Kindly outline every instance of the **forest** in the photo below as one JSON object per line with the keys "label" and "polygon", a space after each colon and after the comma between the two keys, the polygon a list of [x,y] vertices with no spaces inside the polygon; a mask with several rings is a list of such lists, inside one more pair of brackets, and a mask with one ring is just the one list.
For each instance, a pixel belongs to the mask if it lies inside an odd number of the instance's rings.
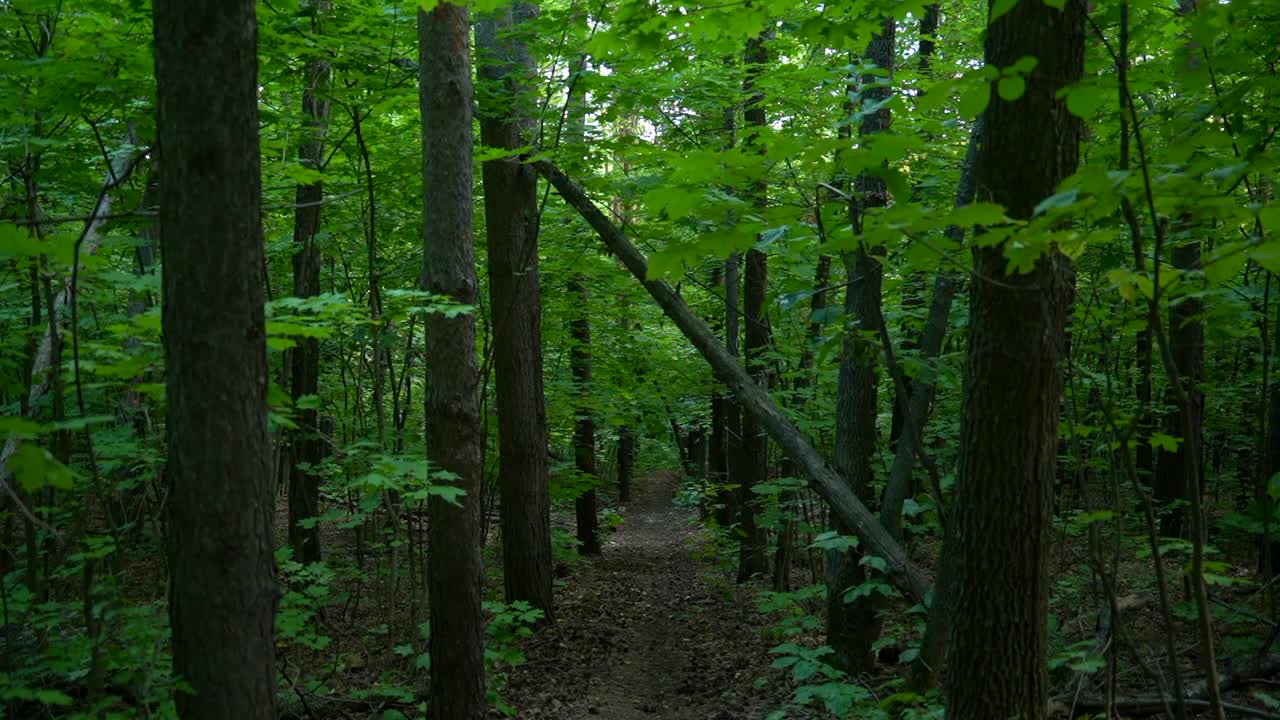
{"label": "forest", "polygon": [[0,0],[0,638],[0,719],[429,720],[784,720],[1280,719],[1280,211],[1273,183],[1280,166],[1280,5],[1271,0],[313,0]]}

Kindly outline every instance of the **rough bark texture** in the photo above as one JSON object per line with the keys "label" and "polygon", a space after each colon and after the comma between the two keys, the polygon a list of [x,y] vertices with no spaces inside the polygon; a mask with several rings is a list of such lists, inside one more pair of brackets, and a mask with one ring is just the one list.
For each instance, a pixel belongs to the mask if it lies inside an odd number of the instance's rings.
{"label": "rough bark texture", "polygon": [[[947,599],[952,618],[945,687],[948,718],[1044,718],[1047,706],[1047,612],[1049,581],[1046,562],[1050,552],[1057,430],[1062,379],[1060,364],[1071,284],[1069,260],[1050,249],[1028,274],[1009,273],[1002,246],[974,249],[969,338],[961,420],[961,449],[953,509],[949,517],[944,563],[954,563],[955,589]],[[1030,218],[1037,203],[1054,193],[1059,182],[1074,172],[1078,164],[1080,124],[1057,95],[1083,75],[1084,0],[1067,0],[1064,11],[1039,3],[1019,3],[987,28],[985,60],[988,66],[1006,68],[1028,54],[1040,62],[1028,76],[1025,94],[1013,102],[994,97],[986,111],[976,170],[979,199],[1003,204],[1013,218]]]}
{"label": "rough bark texture", "polygon": [[885,560],[888,578],[909,597],[923,603],[932,584],[930,578],[912,562],[904,549],[886,531],[791,421],[756,383],[701,319],[696,316],[676,291],[666,281],[649,279],[646,259],[630,240],[594,205],[581,188],[555,166],[545,161],[536,161],[535,166],[552,184],[567,203],[581,214],[611,251],[646,289],[666,314],[700,353],[737,399],[744,411],[757,418],[785,453],[792,457],[837,518],[856,531],[867,549]]}
{"label": "rough bark texture", "polygon": [[[1160,533],[1163,537],[1188,537],[1189,525],[1186,515],[1191,483],[1202,477],[1204,396],[1199,386],[1203,379],[1204,363],[1204,328],[1201,319],[1202,303],[1197,297],[1184,297],[1169,307],[1169,348],[1189,402],[1187,407],[1179,407],[1171,390],[1168,404],[1176,407],[1166,418],[1166,433],[1181,440],[1174,451],[1163,449],[1158,453],[1153,488],[1154,498],[1161,508]],[[1181,271],[1200,267],[1200,240],[1195,236],[1182,239],[1171,254],[1172,265]],[[1189,231],[1184,224],[1181,230]]]}
{"label": "rough bark texture", "polygon": [[[289,469],[289,515],[288,538],[294,559],[304,563],[318,562],[321,558],[319,524],[306,528],[300,524],[303,519],[319,517],[319,498],[320,478],[316,468],[324,457],[324,442],[319,430],[317,408],[302,409],[298,416],[298,430],[293,433],[292,463]],[[293,293],[296,297],[313,297],[321,294],[320,253],[316,240],[321,227],[323,192],[323,181],[297,186],[294,228]],[[299,160],[308,169],[319,170],[323,162],[326,130],[330,113],[330,64],[325,56],[316,56],[306,63],[303,103],[306,137],[299,150]],[[291,352],[291,396],[296,404],[301,397],[318,394],[320,358],[319,339],[303,338]],[[319,32],[321,16],[328,11],[329,0],[314,0],[311,24],[313,34]]]}
{"label": "rough bark texture", "polygon": [[[736,522],[739,516],[739,494],[731,487],[742,481],[743,455],[743,411],[738,401],[730,391],[723,396],[724,427],[725,479],[726,486],[720,494],[721,518],[720,527],[728,528]],[[740,353],[741,331],[740,315],[742,307],[741,257],[735,253],[725,261],[725,308],[724,341],[725,347],[736,363]]]}
{"label": "rough bark texture", "polygon": [[[845,298],[846,322],[850,323],[842,346],[837,403],[835,460],[854,493],[865,503],[871,503],[877,436],[879,336],[883,320],[881,306],[883,269],[878,259],[884,248],[859,246],[854,252],[842,254],[849,283]],[[845,595],[866,580],[865,568],[855,553],[827,553],[828,612],[826,636],[838,666],[854,674],[868,671],[874,666],[873,644],[880,633],[874,594],[846,603]],[[888,193],[884,179],[865,173],[857,178],[848,211],[852,225],[860,235],[867,210],[888,205]],[[894,62],[895,23],[887,18],[868,46],[863,61],[892,74]],[[892,118],[886,108],[865,116],[859,131],[863,137],[888,130]],[[890,95],[889,87],[867,87],[862,90],[864,104],[879,103]],[[887,83],[887,77],[867,74],[862,77],[864,85]],[[841,533],[849,533],[849,527],[836,524]]]}
{"label": "rough bark texture", "polygon": [[[457,506],[435,496],[429,502],[430,519],[428,569],[431,632],[430,649],[431,668],[430,715],[441,720],[480,720],[487,715],[485,684],[481,540],[482,439],[479,406],[479,372],[476,355],[474,314],[449,316],[439,313],[428,315],[425,322],[427,382],[426,405],[426,441],[432,466],[456,475],[455,484],[466,492]],[[418,11],[424,183],[424,248],[423,289],[474,306],[478,296],[473,237],[472,93],[468,10],[442,2],[430,12]]]}
{"label": "rough bark texture", "polygon": [[[489,283],[498,424],[503,573],[506,601],[526,601],[553,617],[549,477],[547,463],[548,432],[545,409],[538,258],[536,171],[513,159],[494,159],[483,163]],[[477,46],[484,59],[478,74],[487,88],[481,99],[481,138],[485,146],[515,149],[529,143],[531,127],[525,107],[528,102],[528,79],[534,74],[533,61],[525,43],[517,37],[521,22],[537,15],[536,7],[517,2],[476,25]]]}
{"label": "rough bark texture", "polygon": [[[751,488],[769,481],[769,441],[767,433],[758,420],[749,415],[742,417],[742,464],[740,485],[738,489],[740,553],[737,581],[744,582],[752,576],[768,573],[767,532],[758,524],[756,516],[756,495]],[[746,360],[750,373],[762,390],[767,392],[770,384],[770,375],[764,355],[768,352],[771,334],[765,301],[767,293],[767,256],[763,252],[752,249],[747,255],[746,262],[747,268],[744,286],[746,329]]]}
{"label": "rough bark texture", "polygon": [[570,282],[569,292],[579,297],[579,314],[572,320],[570,329],[573,342],[571,350],[571,370],[578,392],[574,438],[575,466],[584,483],[591,483],[590,488],[580,494],[575,500],[576,529],[579,553],[586,555],[598,554],[602,549],[599,542],[595,484],[597,476],[597,467],[595,453],[595,425],[591,409],[590,388],[592,377],[591,337],[590,322],[587,312],[589,297],[584,278],[578,276]]}
{"label": "rough bark texture", "polygon": [[164,165],[159,194],[159,221],[163,267],[163,324],[168,409],[166,427],[169,524],[170,612],[175,672],[194,692],[176,694],[178,715],[186,719],[274,719],[276,687],[273,634],[277,597],[272,520],[274,503],[267,418],[268,372],[264,312],[264,249],[261,225],[255,3],[248,0],[158,0],[154,9],[158,139]]}
{"label": "rough bark texture", "polygon": [[[755,575],[768,572],[767,533],[757,522],[754,487],[767,482],[769,473],[769,442],[767,433],[754,417],[747,415],[741,419],[742,462],[738,493],[740,555],[737,580],[743,582]],[[768,290],[768,259],[764,252],[754,248],[747,252],[744,283],[745,353],[748,370],[763,390],[769,391],[770,375],[764,356],[771,342],[769,319],[765,303]],[[749,150],[764,154],[765,147],[760,135],[767,127],[766,96],[757,81],[769,61],[768,41],[772,39],[772,29],[748,42],[744,58],[748,70],[742,91],[747,98],[743,113],[747,136],[745,143]],[[763,217],[768,207],[768,180],[762,177],[749,189],[749,202]]]}

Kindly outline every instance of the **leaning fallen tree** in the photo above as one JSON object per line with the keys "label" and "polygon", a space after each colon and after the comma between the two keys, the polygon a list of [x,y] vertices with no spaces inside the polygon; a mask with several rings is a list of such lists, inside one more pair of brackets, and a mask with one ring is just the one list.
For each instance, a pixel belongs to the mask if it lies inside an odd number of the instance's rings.
{"label": "leaning fallen tree", "polygon": [[648,277],[647,260],[625,234],[600,211],[581,188],[549,161],[534,161],[533,166],[556,188],[558,194],[588,222],[608,248],[646,288],[664,312],[699,351],[746,411],[752,415],[805,473],[813,490],[824,500],[836,517],[856,532],[865,550],[885,560],[887,577],[906,595],[922,604],[932,585],[932,579],[910,560],[908,553],[856,496],[844,480],[824,460],[808,440],[728,351],[702,319],[691,310],[680,295],[665,281]]}

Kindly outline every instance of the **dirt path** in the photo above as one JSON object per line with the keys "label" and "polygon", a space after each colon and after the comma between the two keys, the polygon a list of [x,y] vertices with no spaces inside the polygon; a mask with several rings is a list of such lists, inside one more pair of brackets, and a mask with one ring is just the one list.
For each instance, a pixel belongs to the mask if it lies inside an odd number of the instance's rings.
{"label": "dirt path", "polygon": [[504,697],[516,708],[518,718],[606,719],[739,720],[762,717],[779,698],[762,697],[754,688],[756,677],[771,677],[765,622],[753,609],[749,592],[724,581],[724,573],[700,558],[695,515],[672,504],[677,479],[659,474],[637,484],[637,497],[626,509],[624,526],[607,540],[603,555],[580,566],[559,593],[559,623],[554,630],[540,634],[529,651],[529,662],[514,672]]}

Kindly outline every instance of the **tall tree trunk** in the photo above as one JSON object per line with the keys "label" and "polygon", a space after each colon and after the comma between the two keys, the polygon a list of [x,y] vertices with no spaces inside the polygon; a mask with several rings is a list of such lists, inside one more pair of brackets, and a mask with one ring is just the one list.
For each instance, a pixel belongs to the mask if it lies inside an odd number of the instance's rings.
{"label": "tall tree trunk", "polygon": [[[293,434],[292,463],[289,468],[289,510],[288,539],[295,560],[304,563],[320,562],[321,557],[319,524],[303,527],[301,521],[319,516],[320,475],[317,468],[324,455],[324,443],[318,427],[319,411],[313,406],[299,412],[299,427]],[[320,252],[316,240],[321,227],[323,183],[319,180],[297,186],[294,225],[293,294],[301,299],[320,295]],[[319,171],[323,163],[326,131],[330,113],[330,64],[322,54],[309,59],[305,67],[303,105],[307,135],[299,150],[299,159],[306,168]],[[296,405],[303,397],[318,394],[320,358],[319,339],[303,337],[291,353],[291,397]],[[329,0],[312,0],[311,33],[319,33],[323,16],[329,9]]]}
{"label": "tall tree trunk", "polygon": [[[795,394],[792,410],[798,415],[803,413],[810,399],[809,394],[816,384],[814,376],[815,351],[822,332],[822,316],[827,306],[827,286],[830,281],[831,256],[824,254],[818,258],[814,281],[814,291],[810,301],[809,321],[794,386]],[[796,517],[794,506],[798,494],[789,490],[782,497],[784,520],[775,545],[773,588],[775,592],[786,592],[790,590],[790,573],[793,560],[796,525]],[[782,473],[783,477],[795,477],[802,474],[798,462],[788,454],[784,459]],[[817,212],[822,212],[819,199]]]}
{"label": "tall tree trunk", "polygon": [[574,439],[575,463],[582,482],[590,486],[575,499],[576,529],[579,553],[586,555],[598,554],[601,550],[598,534],[598,528],[595,485],[598,473],[595,452],[595,425],[591,403],[592,362],[590,320],[588,314],[588,293],[585,278],[577,275],[570,283],[569,290],[578,300],[578,313],[571,322],[571,370],[577,389],[578,400],[575,412],[576,416]]}
{"label": "tall tree trunk", "polygon": [[[1280,374],[1274,374],[1269,391],[1267,432],[1268,431],[1266,467],[1270,473],[1280,470]],[[1260,570],[1266,570],[1269,566],[1272,576],[1280,569],[1280,542],[1277,538],[1277,528],[1267,520],[1265,537],[1260,539],[1262,541],[1259,559]],[[1261,504],[1261,510],[1268,517],[1274,512],[1275,504],[1267,492],[1267,486],[1258,487],[1258,499]],[[1280,301],[1276,306],[1276,321],[1271,331],[1273,338],[1273,358],[1280,358]],[[1271,475],[1267,474],[1262,480],[1269,481]]]}
{"label": "tall tree trunk", "polygon": [[265,278],[261,210],[255,3],[250,0],[157,0],[154,11],[158,141],[164,164],[159,196],[163,276],[163,334],[166,360],[170,597],[174,671],[193,691],[176,693],[177,711],[185,719],[275,719],[274,623],[277,600],[273,528],[274,501],[267,422],[268,369],[263,305]]}
{"label": "tall tree trunk", "polygon": [[[1186,408],[1179,406],[1171,389],[1169,403],[1177,408],[1166,417],[1166,433],[1181,439],[1176,450],[1163,449],[1158,453],[1153,491],[1154,498],[1162,507],[1160,534],[1164,537],[1187,538],[1189,530],[1186,513],[1191,491],[1188,480],[1193,472],[1196,478],[1202,477],[1203,447],[1203,394],[1199,386],[1203,379],[1204,357],[1204,327],[1201,319],[1202,302],[1194,296],[1187,296],[1170,306],[1168,338],[1175,365],[1189,401]],[[1180,270],[1192,270],[1199,267],[1201,258],[1200,241],[1193,233],[1173,249],[1171,256],[1173,268]],[[1190,233],[1192,229],[1183,224],[1181,229]]]}
{"label": "tall tree trunk", "polygon": [[[483,164],[488,252],[489,289],[498,418],[499,464],[504,590],[508,602],[524,600],[553,618],[549,477],[547,463],[548,432],[544,396],[538,251],[537,174],[529,165],[511,159],[494,159]],[[530,143],[529,84],[536,70],[526,44],[517,35],[537,13],[536,6],[517,1],[476,25],[477,49],[484,55],[478,76],[489,85],[480,123],[482,141],[486,146],[514,149]]]}
{"label": "tall tree trunk", "polygon": [[[731,528],[740,516],[740,495],[732,486],[742,482],[743,462],[743,415],[741,406],[731,392],[723,396],[724,428],[725,484],[720,495],[721,516],[719,524],[722,528]],[[734,359],[740,357],[742,301],[741,256],[734,252],[726,261],[724,269],[725,285],[725,311],[724,336],[725,348]]]}
{"label": "tall tree trunk", "polygon": [[[877,442],[878,380],[879,335],[882,319],[881,298],[883,269],[877,257],[883,254],[884,248],[860,246],[854,252],[842,254],[849,282],[845,298],[846,323],[850,323],[842,348],[837,401],[836,464],[857,496],[866,504],[872,502],[873,466]],[[879,634],[875,594],[847,601],[849,591],[866,581],[865,567],[853,552],[829,552],[828,557],[828,613],[827,638],[838,666],[854,674],[867,672],[875,665],[872,647]],[[865,173],[857,178],[848,213],[855,232],[861,236],[866,211],[888,205],[888,191],[882,178]],[[868,46],[863,61],[892,74],[894,62],[895,22],[886,18]],[[865,116],[859,131],[863,137],[888,130],[892,118],[886,108]],[[862,95],[864,105],[880,102],[889,96],[889,87],[864,87]],[[881,75],[863,74],[863,85],[887,83],[888,79]],[[842,533],[850,532],[849,527],[837,526]]]}
{"label": "tall tree trunk", "polygon": [[[441,720],[481,720],[487,716],[485,681],[481,538],[482,439],[479,406],[480,376],[476,355],[474,315],[447,316],[436,312],[425,317],[427,388],[425,408],[428,455],[434,467],[454,474],[456,485],[466,493],[456,505],[436,495],[430,499],[428,582],[431,630],[430,651],[431,668],[430,715]],[[473,136],[469,14],[467,8],[441,2],[429,12],[418,10],[424,187],[424,248],[423,289],[474,307],[478,295],[473,240]]]}
{"label": "tall tree trunk", "polygon": [[[961,415],[961,446],[953,509],[948,518],[943,565],[954,564],[955,582],[947,601],[952,618],[945,690],[948,718],[1045,718],[1047,706],[1047,620],[1053,493],[1062,374],[1060,368],[1072,275],[1069,261],[1051,247],[1027,274],[1010,273],[1002,245],[974,249],[969,338]],[[1077,169],[1080,122],[1068,112],[1059,92],[1083,76],[1085,8],[1084,0],[1067,0],[1062,11],[1041,3],[1020,3],[987,27],[985,60],[988,67],[1006,68],[1025,56],[1037,56],[1039,63],[1026,77],[1026,92],[1014,102],[994,97],[986,111],[976,170],[980,199],[1002,204],[1011,218],[1031,218],[1038,203],[1055,192],[1058,184]]]}
{"label": "tall tree trunk", "polygon": [[[769,438],[763,427],[754,417],[747,415],[741,418],[742,463],[738,491],[740,554],[737,580],[742,583],[754,575],[768,573],[767,532],[757,523],[755,487],[768,481],[769,469]],[[766,301],[768,290],[768,258],[763,251],[753,248],[747,252],[744,285],[745,351],[747,368],[757,382],[767,393],[770,382],[768,364],[764,357],[772,340]],[[747,134],[745,142],[748,149],[762,155],[766,150],[762,136],[768,126],[765,95],[758,82],[769,61],[768,43],[774,37],[771,29],[748,42],[744,58],[748,70],[742,91],[746,99],[743,114]],[[768,208],[768,180],[763,178],[754,183],[749,191],[749,202],[762,217]]]}
{"label": "tall tree trunk", "polygon": [[[717,484],[718,488],[716,521],[719,527],[729,529],[738,517],[737,494],[729,486],[740,481],[739,470],[741,463],[741,409],[732,392],[719,389],[713,400],[713,436],[715,435],[717,420],[720,433],[719,451],[714,436],[711,443],[711,466],[718,476]],[[717,279],[714,284],[720,285],[719,277],[723,276],[723,294],[724,298],[723,329],[724,346],[733,357],[739,356],[741,297],[740,255],[734,253],[713,274]],[[737,102],[729,102],[721,110],[722,114],[720,146],[725,150],[733,150],[737,141]],[[731,55],[723,59],[726,66],[732,66],[735,61]]]}
{"label": "tall tree trunk", "polygon": [[[941,21],[940,5],[935,3],[927,6],[919,21],[918,28],[919,43],[917,53],[919,72],[925,80],[932,80],[932,60],[936,47],[935,37]],[[895,398],[893,404],[889,441],[891,451],[897,452],[899,439],[908,421],[909,404],[913,391],[914,379],[905,377],[902,383],[894,385]],[[913,270],[904,278],[901,307],[905,314],[915,313],[924,303],[923,297],[925,274],[922,270]],[[899,346],[904,354],[918,350],[923,340],[924,330],[917,332],[908,320],[901,328]],[[913,188],[913,200],[919,200],[921,184],[918,180]]]}

